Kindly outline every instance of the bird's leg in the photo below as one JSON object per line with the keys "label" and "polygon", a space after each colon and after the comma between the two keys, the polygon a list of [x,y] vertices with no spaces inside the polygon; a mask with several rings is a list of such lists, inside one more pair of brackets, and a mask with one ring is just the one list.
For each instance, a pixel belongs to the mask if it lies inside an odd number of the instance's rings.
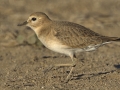
{"label": "bird's leg", "polygon": [[57,64],[54,66],[71,66],[71,69],[65,81],[66,82],[68,82],[69,81],[74,68],[75,68],[77,59],[75,55],[75,54],[71,56],[72,62],[74,63],[70,64]]}
{"label": "bird's leg", "polygon": [[75,55],[72,56],[74,57],[71,57],[73,63],[70,71],[65,81],[66,82],[68,82],[69,81],[74,68],[75,68],[77,59]]}
{"label": "bird's leg", "polygon": [[75,57],[75,55],[71,57],[73,63],[69,64],[57,64],[51,65],[43,71],[45,73],[49,71],[54,67],[69,67],[69,66],[73,67],[74,66],[74,62],[73,57]]}
{"label": "bird's leg", "polygon": [[58,66],[58,67],[61,66],[65,66],[63,67],[70,66],[71,68],[71,69],[65,81],[66,82],[68,82],[70,79],[70,77],[72,73],[74,68],[75,68],[76,64],[76,62],[77,60],[75,55],[72,55],[71,58],[73,63],[71,64],[56,64],[49,67],[51,68],[44,70],[44,73],[46,73],[46,72],[51,70],[53,67]]}
{"label": "bird's leg", "polygon": [[54,64],[56,65],[52,65],[48,68],[43,71],[45,73],[49,71],[54,67],[68,67],[66,66],[70,67],[69,66],[73,67],[73,64]]}

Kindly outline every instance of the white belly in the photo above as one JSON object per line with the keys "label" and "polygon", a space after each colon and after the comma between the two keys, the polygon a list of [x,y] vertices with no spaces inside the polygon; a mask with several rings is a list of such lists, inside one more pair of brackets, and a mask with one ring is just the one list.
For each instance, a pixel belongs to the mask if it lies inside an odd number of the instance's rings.
{"label": "white belly", "polygon": [[43,44],[45,46],[49,49],[56,52],[68,55],[69,56],[73,55],[74,53],[86,51],[91,51],[95,50],[99,47],[105,44],[109,43],[110,42],[106,42],[104,43],[91,46],[91,45],[85,48],[71,48],[68,46],[64,45],[59,42],[52,40],[50,40],[48,41],[43,38],[39,38],[39,39]]}
{"label": "white belly", "polygon": [[74,53],[73,52],[73,51],[69,49],[69,47],[65,45],[63,45],[59,42],[53,41],[55,40],[46,41],[45,39],[41,38],[38,39],[43,43],[44,46],[53,51],[60,53],[65,54],[69,56]]}

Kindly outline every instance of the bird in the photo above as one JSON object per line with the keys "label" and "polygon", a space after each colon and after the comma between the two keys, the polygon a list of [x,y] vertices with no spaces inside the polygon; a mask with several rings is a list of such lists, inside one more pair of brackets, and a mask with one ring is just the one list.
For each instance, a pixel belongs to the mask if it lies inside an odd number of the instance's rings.
{"label": "bird", "polygon": [[44,46],[53,51],[64,54],[71,57],[72,63],[64,64],[56,64],[52,66],[66,66],[71,67],[71,69],[65,80],[65,82],[67,82],[71,80],[71,76],[73,71],[76,66],[76,60],[77,62],[76,53],[83,52],[87,52],[96,50],[100,47],[106,44],[111,43],[111,41],[120,41],[120,38],[118,37],[110,37],[102,35],[91,30],[90,29],[76,23],[71,22],[67,21],[58,21],[50,19],[45,13],[41,12],[35,12],[31,14],[27,20],[22,23],[18,24],[18,26],[21,26],[25,25],[29,27],[34,31],[38,38],[42,43]]}

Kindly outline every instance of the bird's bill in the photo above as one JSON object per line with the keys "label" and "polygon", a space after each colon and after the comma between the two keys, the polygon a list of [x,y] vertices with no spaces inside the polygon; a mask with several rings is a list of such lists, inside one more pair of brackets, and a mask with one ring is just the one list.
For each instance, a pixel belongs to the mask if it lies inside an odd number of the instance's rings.
{"label": "bird's bill", "polygon": [[29,22],[26,21],[22,23],[17,25],[18,26],[28,25],[26,24]]}

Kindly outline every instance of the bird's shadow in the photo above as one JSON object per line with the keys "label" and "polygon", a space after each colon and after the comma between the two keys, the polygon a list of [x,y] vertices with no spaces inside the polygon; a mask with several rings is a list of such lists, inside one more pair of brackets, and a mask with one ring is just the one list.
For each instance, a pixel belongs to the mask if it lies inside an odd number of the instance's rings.
{"label": "bird's shadow", "polygon": [[98,76],[106,74],[115,72],[117,70],[110,70],[112,71],[103,72],[95,73],[87,74],[83,74],[75,76],[73,76],[73,80],[77,80],[85,78],[90,78],[96,76]]}
{"label": "bird's shadow", "polygon": [[[116,71],[118,70],[110,70],[112,71],[103,72],[95,73],[87,74],[83,74],[75,76],[72,77],[74,78],[72,79],[77,80],[85,78],[90,78],[96,76],[102,75],[115,72]],[[113,66],[117,69],[120,69],[120,64],[116,65]]]}
{"label": "bird's shadow", "polygon": [[[96,73],[86,74],[81,74],[74,76],[73,77],[71,80],[77,80],[85,78],[89,78],[97,76],[104,75],[118,71],[116,70],[119,69],[120,69],[120,64],[116,65],[113,66],[116,68],[115,70],[114,70],[103,72]],[[57,69],[61,68],[62,67],[58,67]],[[69,72],[70,71],[66,72],[69,73]],[[56,70],[56,69],[55,68],[55,70]],[[48,69],[48,71],[49,71],[49,70]]]}
{"label": "bird's shadow", "polygon": [[115,68],[120,69],[120,64],[116,65],[114,65]]}

